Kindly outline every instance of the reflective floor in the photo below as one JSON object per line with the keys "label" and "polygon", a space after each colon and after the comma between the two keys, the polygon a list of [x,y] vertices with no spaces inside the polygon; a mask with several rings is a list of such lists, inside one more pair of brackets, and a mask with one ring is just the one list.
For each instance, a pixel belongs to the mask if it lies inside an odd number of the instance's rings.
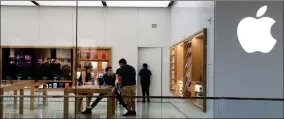
{"label": "reflective floor", "polygon": [[[6,100],[4,111],[4,118],[63,118],[63,104],[62,99],[49,99],[47,105],[42,105],[40,100],[38,104],[36,104],[36,108],[34,111],[30,111],[29,107],[29,103],[28,99],[25,99],[24,108],[24,114],[20,116],[18,112],[18,108],[13,107],[13,105],[9,105]],[[142,103],[138,102],[137,105],[137,114],[136,118],[186,118],[188,118],[184,115],[178,110],[170,103]],[[84,118],[106,118],[106,102],[101,102],[91,111],[93,111],[92,115],[85,115],[79,114],[75,115],[74,110],[74,103],[72,99],[70,99],[69,108],[69,118]],[[127,111],[121,106],[118,106],[118,108],[115,117],[118,118],[126,118],[121,115]],[[136,117],[127,117],[130,118],[134,118]]]}

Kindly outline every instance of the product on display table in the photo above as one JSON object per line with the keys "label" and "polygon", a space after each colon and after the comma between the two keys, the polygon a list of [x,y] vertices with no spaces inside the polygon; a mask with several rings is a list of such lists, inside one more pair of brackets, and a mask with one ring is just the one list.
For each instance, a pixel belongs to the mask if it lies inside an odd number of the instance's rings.
{"label": "product on display table", "polygon": [[69,83],[65,83],[65,88],[69,88]]}
{"label": "product on display table", "polygon": [[[195,85],[195,91],[196,97],[202,97],[203,93],[202,95],[202,85]],[[200,105],[202,105],[202,101],[204,100],[201,99],[197,99],[197,103]]]}
{"label": "product on display table", "polygon": [[43,85],[39,85],[38,89],[39,88],[43,88]]}
{"label": "product on display table", "polygon": [[8,80],[12,80],[12,77],[11,76],[7,76],[6,79]]}
{"label": "product on display table", "polygon": [[57,83],[53,83],[53,88],[57,88]]}
{"label": "product on display table", "polygon": [[89,52],[86,53],[86,58],[89,59],[90,59],[91,55],[91,53]]}
{"label": "product on display table", "polygon": [[49,78],[47,77],[42,77],[43,80],[47,80]]}
{"label": "product on display table", "polygon": [[52,88],[52,84],[48,84],[50,85],[47,87]]}
{"label": "product on display table", "polygon": [[64,88],[64,83],[59,83],[59,88]]}
{"label": "product on display table", "polygon": [[95,86],[95,81],[93,77],[91,80],[93,86],[94,84]]}
{"label": "product on display table", "polygon": [[19,81],[22,77],[22,75],[20,74],[19,75],[18,73],[17,78]]}

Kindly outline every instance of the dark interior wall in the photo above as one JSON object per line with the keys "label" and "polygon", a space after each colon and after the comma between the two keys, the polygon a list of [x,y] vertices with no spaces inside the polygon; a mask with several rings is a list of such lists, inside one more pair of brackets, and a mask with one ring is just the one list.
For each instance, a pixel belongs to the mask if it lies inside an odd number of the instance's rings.
{"label": "dark interior wall", "polygon": [[[22,67],[17,67],[19,66],[9,64],[10,48],[3,48],[2,51],[2,64],[3,73],[2,77],[3,79],[7,79],[7,76],[11,77],[13,79],[17,79],[17,75],[20,74],[22,75],[22,79],[27,79],[28,75],[29,77],[33,77],[33,79],[41,79],[43,74],[48,74],[54,70],[47,69],[45,70],[44,71],[42,65],[38,63],[38,58],[53,58],[55,59],[57,54],[56,49],[32,48],[15,48],[14,50],[15,56],[16,58],[17,54],[25,56],[24,55],[26,54],[31,55],[32,59],[31,63],[33,64],[29,66],[25,65]],[[72,61],[72,49],[66,49],[71,51],[66,54],[67,55],[71,55],[71,59],[70,60]],[[49,80],[50,79],[54,78],[52,76],[48,76]],[[72,62],[70,64],[72,68]],[[62,53],[67,53],[65,52],[64,52]]]}

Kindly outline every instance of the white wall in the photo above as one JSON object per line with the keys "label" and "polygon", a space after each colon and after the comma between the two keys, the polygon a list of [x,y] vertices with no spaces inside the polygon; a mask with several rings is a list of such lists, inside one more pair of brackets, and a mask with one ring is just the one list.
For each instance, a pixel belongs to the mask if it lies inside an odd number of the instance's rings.
{"label": "white wall", "polygon": [[[137,62],[136,58],[137,54],[137,46],[144,47],[164,47],[169,36],[170,30],[169,31],[170,17],[170,8],[79,8],[78,15],[78,46],[108,46],[113,47],[114,63],[117,64],[117,60],[122,57],[128,58],[130,63],[136,66]],[[39,46],[75,46],[75,37],[76,19],[75,8],[69,7],[15,7],[1,6],[1,36],[2,40],[1,42],[3,46],[18,46],[22,45],[26,46],[30,46],[34,45]],[[152,29],[151,27],[153,23],[158,24],[158,28]]]}
{"label": "white wall", "polygon": [[[208,36],[207,38],[208,42],[207,51],[207,96],[213,96],[213,64],[214,42],[214,2],[212,1],[176,1],[171,10],[171,45],[173,45],[183,40],[187,37],[199,31],[203,28],[207,28],[208,32]],[[172,103],[178,108],[186,115],[190,118],[212,118],[213,116],[213,101],[209,100],[207,102],[207,113],[202,112],[194,106],[193,106],[187,102],[185,102],[182,100],[172,100]],[[208,21],[211,17],[211,23]]]}
{"label": "white wall", "polygon": [[[78,46],[83,46],[92,47],[97,46],[104,47],[104,46],[113,48],[112,57],[112,64],[115,70],[118,66],[118,60],[121,58],[125,58],[129,64],[133,65],[138,72],[138,47],[162,47],[163,49],[163,82],[162,86],[168,88],[168,69],[170,34],[170,8],[95,8],[87,7],[78,9]],[[19,7],[1,6],[1,45],[4,46],[75,46],[76,22],[76,9],[73,7]],[[152,24],[157,24],[157,28],[152,29]],[[162,92],[166,95],[169,95],[169,92]]]}
{"label": "white wall", "polygon": [[[147,48],[143,47],[145,48],[139,48],[138,51],[138,61],[139,65],[138,66],[139,70],[143,68],[142,65],[143,63],[147,63],[148,64],[148,68],[151,72],[152,73],[151,80],[151,84],[149,90],[150,95],[153,96],[161,96],[163,91],[162,89],[161,91],[162,85],[161,86],[162,78],[162,74],[161,76],[162,71],[161,67],[162,63],[161,64],[162,59],[161,48]],[[137,94],[138,96],[142,96],[141,78],[138,78],[137,84],[138,84],[137,89],[138,93]],[[161,102],[161,99],[150,99],[152,103],[153,102]],[[142,101],[142,99],[139,100]],[[161,62],[159,63],[156,62]]]}
{"label": "white wall", "polygon": [[14,7],[2,7],[1,5],[1,45],[35,45],[41,43],[36,40],[39,38],[39,11],[40,10],[35,7],[20,7],[22,8]]}

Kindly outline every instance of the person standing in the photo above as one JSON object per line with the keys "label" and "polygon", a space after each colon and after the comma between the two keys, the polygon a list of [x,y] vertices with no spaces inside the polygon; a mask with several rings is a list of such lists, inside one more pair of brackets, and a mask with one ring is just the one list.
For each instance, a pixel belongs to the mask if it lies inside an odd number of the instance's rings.
{"label": "person standing", "polygon": [[[116,88],[120,95],[121,96],[120,88],[119,79],[119,74],[118,76],[119,72],[119,69],[121,68],[119,68],[117,69],[115,75],[116,73],[116,87],[118,88]],[[119,105],[123,105],[120,103],[119,101]]]}
{"label": "person standing", "polygon": [[[81,72],[79,79],[79,83],[78,86],[89,85],[91,84],[91,77],[92,79],[91,75],[92,67],[93,69],[92,65],[89,64],[85,66],[85,70]],[[92,97],[91,98],[92,94],[86,93],[82,93],[79,95],[83,95],[87,96],[88,100],[90,101]],[[77,107],[81,109],[79,110],[81,110],[82,103],[79,103],[79,107]],[[83,98],[80,98],[80,102],[84,101],[83,100]],[[91,102],[87,102],[87,105],[91,104],[89,103]]]}
{"label": "person standing", "polygon": [[[148,96],[149,96],[149,92],[150,84],[150,78],[152,74],[150,70],[149,71],[148,66],[145,62],[143,65],[143,69],[141,69],[139,73],[140,79],[142,90],[143,98],[142,103],[145,103],[145,94]],[[147,102],[151,102],[150,101],[149,97],[147,98]]]}
{"label": "person standing", "polygon": [[[129,65],[128,65],[126,60],[122,58],[122,59],[119,60],[119,64],[121,68],[120,67],[119,72],[118,74],[121,87],[122,91],[121,91],[123,96],[136,96],[136,72],[134,67]],[[136,112],[135,109],[136,107],[135,102],[135,98],[123,98],[127,103],[128,111],[122,116],[136,116]]]}

